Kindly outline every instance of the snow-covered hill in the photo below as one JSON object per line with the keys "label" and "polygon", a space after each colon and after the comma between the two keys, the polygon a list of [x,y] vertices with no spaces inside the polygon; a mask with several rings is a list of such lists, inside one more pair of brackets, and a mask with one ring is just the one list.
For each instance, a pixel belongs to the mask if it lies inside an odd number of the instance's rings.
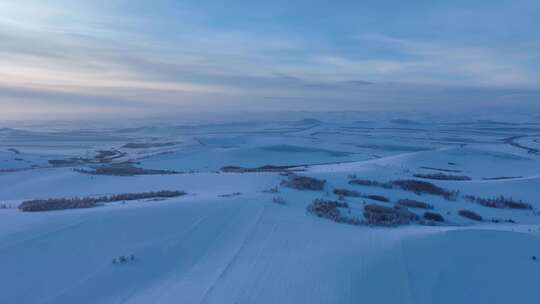
{"label": "snow-covered hill", "polygon": [[[305,120],[298,122],[263,122],[212,126],[143,128],[43,134],[32,131],[9,131],[2,142],[0,184],[0,303],[537,303],[535,283],[540,276],[540,156],[522,147],[537,143],[539,130],[529,126],[528,131],[518,126],[491,126],[489,122],[460,125],[376,123],[355,122],[327,123],[317,120]],[[366,203],[392,207],[401,199],[424,201],[445,218],[444,222],[426,226],[419,221],[406,225],[386,227],[338,223],[306,212],[306,207],[317,198],[347,202],[346,215],[361,218]],[[40,212],[21,212],[16,208],[23,200],[105,195],[158,190],[184,190],[188,195],[162,200],[147,200],[109,203],[95,208]],[[228,165],[252,168],[264,165],[298,165],[296,174],[326,180],[323,191],[292,190],[279,184],[287,178],[282,172],[223,173],[217,170]],[[101,166],[126,161],[144,168],[182,170],[181,174],[123,176],[83,174],[72,169]],[[425,193],[421,194],[394,187],[369,186],[350,183],[355,178],[379,182],[382,186],[402,178],[425,181],[457,194],[452,199]],[[466,199],[467,194],[489,199],[501,195],[530,204],[531,209],[491,208]],[[467,180],[437,180],[414,177],[434,173],[467,176]],[[99,164],[98,150],[121,151],[120,157]],[[474,221],[458,214],[463,208],[482,215],[483,221]],[[77,162],[60,166],[51,165],[47,160],[78,158]],[[355,191],[364,195],[340,197],[333,192],[337,189]],[[134,256],[125,263],[113,263],[113,258]],[[388,202],[374,200],[366,195],[384,196]],[[408,208],[421,218],[426,210]],[[274,203],[278,196],[285,203]],[[102,142],[97,134],[105,132]]]}

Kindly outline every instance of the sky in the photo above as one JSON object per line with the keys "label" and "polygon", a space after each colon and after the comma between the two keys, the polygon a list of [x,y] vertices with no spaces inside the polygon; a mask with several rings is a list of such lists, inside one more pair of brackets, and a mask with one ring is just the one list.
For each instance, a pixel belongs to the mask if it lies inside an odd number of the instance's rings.
{"label": "sky", "polygon": [[332,111],[499,111],[518,108],[527,111],[540,109],[540,0],[371,1],[349,0],[333,1],[311,0],[238,1],[106,0],[80,1],[54,0],[0,0],[0,119],[16,119],[139,116],[199,112]]}

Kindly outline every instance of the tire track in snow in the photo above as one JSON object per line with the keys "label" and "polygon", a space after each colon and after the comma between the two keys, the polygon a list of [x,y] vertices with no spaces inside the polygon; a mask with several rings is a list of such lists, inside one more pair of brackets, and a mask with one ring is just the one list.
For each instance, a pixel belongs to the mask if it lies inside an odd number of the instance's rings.
{"label": "tire track in snow", "polygon": [[412,291],[413,289],[411,285],[411,277],[406,259],[403,248],[403,239],[399,239],[397,247],[398,245],[397,253],[401,272],[403,273],[402,275],[405,279],[403,283],[406,285],[405,293],[405,297],[404,299],[406,303],[416,303],[414,300],[414,296]]}
{"label": "tire track in snow", "polygon": [[[208,269],[204,269],[212,258],[211,254],[215,254],[221,250],[226,236],[231,235],[231,230],[239,228],[235,225],[242,222],[238,220],[246,215],[244,211],[250,206],[244,205],[240,210],[229,208],[222,210],[216,210],[211,216],[207,216],[206,222],[212,224],[203,226],[199,225],[186,234],[186,237],[181,240],[176,240],[167,246],[173,248],[180,244],[186,243],[191,244],[190,238],[201,239],[201,235],[197,234],[197,230],[203,227],[209,228],[211,231],[202,231],[202,235],[206,241],[200,252],[196,249],[194,251],[187,245],[185,252],[187,256],[180,254],[179,258],[183,259],[184,264],[169,265],[173,267],[172,274],[164,277],[160,276],[158,284],[149,285],[142,289],[134,289],[128,296],[124,297],[121,303],[131,302],[140,303],[156,303],[163,302],[167,303],[182,295],[174,294],[181,290],[190,290],[190,293],[196,294],[198,285],[204,286],[207,281],[200,282],[197,286],[192,284],[202,272],[206,278]],[[193,300],[184,300],[188,303],[192,303]],[[242,229],[247,230],[241,226]]]}
{"label": "tire track in snow", "polygon": [[[261,243],[260,247],[258,248],[257,253],[255,257],[253,262],[251,264],[250,269],[251,273],[254,273],[256,268],[260,265],[261,258],[265,250],[264,250],[266,246],[264,245],[268,245],[269,241],[273,236],[275,233],[277,229],[277,224],[272,224],[270,232],[269,232],[265,238]],[[236,301],[237,303],[239,299],[245,298],[249,296],[249,293],[252,288],[247,287],[243,289],[243,292],[240,297],[237,297]],[[251,283],[250,286],[254,286],[252,285],[255,284],[256,280],[250,280]],[[255,276],[256,279],[260,276]],[[249,276],[252,277],[254,276]]]}
{"label": "tire track in snow", "polygon": [[[106,264],[96,270],[88,275],[83,279],[64,289],[55,295],[50,298],[43,301],[42,303],[57,303],[59,298],[68,294],[71,290],[76,289],[81,286],[85,286],[87,282],[88,282],[111,267],[109,264]],[[159,240],[148,245],[143,247],[151,247],[155,244],[172,240],[178,237],[183,237],[187,236],[190,232],[194,230],[199,226],[206,220],[207,220],[208,216],[202,216],[186,229],[180,232],[163,239]],[[125,299],[119,301],[119,303],[125,303],[129,298],[132,294],[136,293],[137,288],[133,287]]]}
{"label": "tire track in snow", "polygon": [[257,230],[255,229],[260,223],[262,217],[266,209],[266,205],[263,205],[257,216],[256,221],[251,225],[249,234],[247,233],[242,242],[232,257],[227,263],[219,275],[205,292],[199,302],[201,304],[205,303],[209,298],[209,297],[214,291],[218,283],[226,274],[232,266],[237,260],[239,256],[242,251],[246,247],[247,241],[255,232]]}
{"label": "tire track in snow", "polygon": [[[203,216],[187,229],[181,232],[182,233],[175,234],[165,239],[154,242],[150,245],[144,247],[151,247],[155,244],[164,243],[169,243],[166,244],[167,248],[171,248],[180,243],[200,226],[203,222],[207,221],[210,216],[209,215]],[[118,303],[126,303],[136,294],[139,289],[135,287],[122,299]],[[165,289],[173,283],[169,281],[168,283],[162,284],[160,289]],[[158,303],[159,297],[154,300]]]}
{"label": "tire track in snow", "polygon": [[[7,242],[7,244],[3,244],[0,247],[0,252],[1,252],[26,243],[38,240],[42,240],[47,238],[51,235],[70,230],[78,227],[90,221],[90,219],[86,219],[81,221],[64,225],[56,229],[50,231],[42,232],[24,239],[18,239],[11,242]],[[18,233],[16,232],[10,236],[12,236]]]}

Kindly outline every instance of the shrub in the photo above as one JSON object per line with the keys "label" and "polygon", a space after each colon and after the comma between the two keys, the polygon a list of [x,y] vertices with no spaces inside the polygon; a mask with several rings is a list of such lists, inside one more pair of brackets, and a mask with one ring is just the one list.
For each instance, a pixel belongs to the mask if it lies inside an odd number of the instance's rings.
{"label": "shrub", "polygon": [[134,149],[153,148],[164,147],[173,146],[178,144],[180,143],[172,142],[145,142],[136,142],[132,143],[128,143],[122,146],[124,148]]}
{"label": "shrub", "polygon": [[370,199],[383,202],[387,202],[391,201],[388,198],[381,195],[378,195],[364,194],[360,192],[352,190],[344,189],[334,189],[333,193],[341,197],[361,197]]}
{"label": "shrub", "polygon": [[113,264],[124,264],[126,263],[135,261],[135,257],[132,253],[130,256],[125,256],[123,255],[113,258],[112,261]]}
{"label": "shrub", "polygon": [[406,224],[410,222],[419,219],[417,215],[409,211],[405,208],[394,207],[394,208],[373,204],[368,205],[364,206],[364,212],[365,222],[370,225],[376,225],[391,226],[395,225]]}
{"label": "shrub", "polygon": [[146,175],[153,175],[176,174],[181,173],[176,171],[166,170],[147,169],[134,166],[130,164],[125,163],[121,164],[114,164],[99,166],[93,169],[73,169],[77,172],[86,174],[101,175],[123,176]]}
{"label": "shrub", "polygon": [[281,183],[283,186],[299,190],[309,190],[318,191],[323,190],[326,182],[327,181],[305,176],[289,175],[289,178]]}
{"label": "shrub", "polygon": [[464,209],[460,210],[459,210],[458,214],[466,218],[477,221],[481,221],[483,220],[481,216],[477,213],[473,211]]}
{"label": "shrub", "polygon": [[436,173],[434,174],[415,174],[412,176],[419,178],[429,179],[440,180],[446,180],[463,181],[467,181],[471,180],[471,178],[467,176],[459,175],[452,175],[440,173]]}
{"label": "shrub", "polygon": [[240,173],[261,172],[281,172],[300,171],[304,171],[299,168],[298,169],[299,165],[289,165],[285,166],[275,165],[266,165],[258,167],[251,168],[236,166],[226,166],[219,169],[223,172],[232,173]]}
{"label": "shrub", "polygon": [[348,204],[344,202],[333,201],[329,200],[315,199],[311,204],[307,206],[306,211],[319,217],[326,218],[335,221],[339,221],[341,214],[339,208],[349,208]]}
{"label": "shrub", "polygon": [[274,187],[273,187],[267,190],[263,190],[263,192],[268,193],[278,193],[279,191],[278,187],[276,186]]}
{"label": "shrub", "polygon": [[468,195],[464,197],[471,202],[475,202],[483,206],[494,208],[522,209],[532,209],[531,205],[520,200],[516,201],[511,198],[504,197],[503,195],[495,198],[483,198],[471,195]]}
{"label": "shrub", "polygon": [[369,199],[378,201],[383,202],[387,202],[391,201],[386,197],[381,195],[366,195],[365,197]]}
{"label": "shrub", "polygon": [[[457,173],[461,173],[463,171],[459,170],[449,169],[439,168],[426,166],[422,166],[419,168],[429,170],[433,170],[445,172]],[[455,165],[456,164],[450,163],[447,164],[451,165]]]}
{"label": "shrub", "polygon": [[361,225],[362,223],[362,221],[357,218],[353,217],[340,216],[336,222],[341,223],[343,223],[353,225]]}
{"label": "shrub", "polygon": [[409,199],[401,199],[399,200],[398,200],[397,204],[406,207],[423,209],[433,209],[433,206],[427,203],[415,200]]}
{"label": "shrub", "polygon": [[491,221],[494,223],[511,223],[515,224],[516,222],[514,220],[510,219],[492,219]]}
{"label": "shrub", "polygon": [[443,216],[441,214],[434,212],[430,212],[428,211],[424,213],[424,219],[432,221],[441,222],[445,221],[444,220]]}
{"label": "shrub", "polygon": [[350,197],[361,197],[363,196],[362,193],[356,191],[345,189],[335,189],[334,188],[333,193],[339,196]]}
{"label": "shrub", "polygon": [[44,211],[55,210],[68,209],[87,208],[94,207],[98,205],[98,200],[94,198],[61,198],[59,199],[55,199],[35,200],[25,201],[18,206],[19,210],[24,211]]}
{"label": "shrub", "polygon": [[282,205],[286,205],[286,202],[284,198],[280,197],[274,197],[272,201],[274,203]]}
{"label": "shrub", "polygon": [[[316,199],[306,208],[307,212],[323,218],[329,219],[335,222],[348,224],[355,225],[359,225],[362,223],[358,218],[346,216],[341,214],[340,208],[349,208],[348,204],[344,202],[333,201],[329,200]],[[349,212],[350,215],[350,209]]]}
{"label": "shrub", "polygon": [[370,186],[380,187],[388,189],[392,188],[392,185],[388,183],[385,183],[372,180],[362,179],[357,179],[357,178],[350,181],[349,180],[349,184],[353,185]]}
{"label": "shrub", "polygon": [[77,158],[71,158],[67,159],[54,159],[48,160],[48,162],[50,165],[57,166],[65,166],[78,165],[86,162],[90,160],[87,159]]}
{"label": "shrub", "polygon": [[118,194],[116,195],[106,196],[98,198],[101,202],[107,202],[124,201],[135,200],[155,198],[169,198],[182,196],[188,194],[183,191],[174,191],[164,190],[162,191],[150,192],[134,193]]}
{"label": "shrub", "polygon": [[218,195],[218,197],[221,197],[225,198],[237,196],[241,195],[241,193],[239,192],[233,192],[235,193],[230,193]]}
{"label": "shrub", "polygon": [[482,178],[482,180],[499,180],[514,179],[521,178],[524,176],[500,176],[496,177],[490,177]]}
{"label": "shrub", "polygon": [[182,191],[173,191],[163,190],[165,191],[120,194],[108,196],[95,197],[73,198],[63,198],[41,199],[25,201],[20,204],[18,208],[22,211],[45,211],[67,209],[88,208],[97,206],[101,203],[107,203],[119,201],[124,201],[155,198],[170,198],[185,195],[186,193]]}
{"label": "shrub", "polygon": [[442,196],[447,199],[455,198],[456,193],[447,190],[425,181],[421,181],[408,179],[404,179],[400,180],[396,180],[391,183],[403,190],[413,192],[417,194],[421,194],[423,193]]}

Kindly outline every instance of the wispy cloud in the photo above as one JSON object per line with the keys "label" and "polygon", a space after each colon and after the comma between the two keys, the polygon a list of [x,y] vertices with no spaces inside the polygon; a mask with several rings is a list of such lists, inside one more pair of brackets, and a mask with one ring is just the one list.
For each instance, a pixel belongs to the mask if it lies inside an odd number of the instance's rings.
{"label": "wispy cloud", "polygon": [[384,44],[386,48],[391,48],[395,54],[400,54],[399,58],[367,58],[351,58],[340,56],[320,56],[312,59],[327,69],[332,66],[344,75],[350,76],[355,75],[380,82],[391,82],[427,84],[493,87],[522,88],[538,87],[540,83],[540,72],[529,62],[535,58],[529,53],[512,53],[489,48],[485,48],[449,45],[443,45],[415,40],[395,38],[381,35],[365,35],[358,38],[359,43],[373,43]]}
{"label": "wispy cloud", "polygon": [[[155,109],[211,107],[265,109],[273,107],[281,109],[288,106],[287,102],[271,104],[267,100],[297,100],[297,108],[315,105],[340,108],[355,107],[371,107],[400,108],[403,100],[422,103],[435,97],[441,98],[440,93],[444,87],[470,87],[479,89],[477,96],[493,96],[482,91],[491,89],[502,94],[499,89],[510,91],[538,88],[540,84],[540,72],[537,51],[534,47],[511,49],[493,46],[479,47],[453,40],[446,43],[402,36],[330,32],[316,37],[301,34],[293,27],[274,27],[275,31],[267,31],[269,27],[215,26],[212,17],[186,4],[175,6],[174,12],[165,11],[134,13],[110,1],[97,1],[92,4],[60,0],[48,1],[0,1],[0,108],[3,112],[17,103],[19,109],[29,108],[45,111],[74,107],[99,110],[135,107],[142,111]],[[376,51],[354,52],[377,44],[392,55]],[[536,94],[534,90],[521,99],[532,100]],[[455,97],[464,97],[454,91]]]}
{"label": "wispy cloud", "polygon": [[513,53],[504,49],[487,48],[450,45],[443,45],[434,43],[372,35],[364,38],[368,40],[389,44],[412,59],[405,59],[403,65],[411,64],[411,71],[417,79],[428,82],[431,77],[442,83],[447,82],[453,84],[490,86],[517,87],[537,86],[540,82],[540,74],[537,69],[531,69],[527,62],[532,59],[530,53]]}

